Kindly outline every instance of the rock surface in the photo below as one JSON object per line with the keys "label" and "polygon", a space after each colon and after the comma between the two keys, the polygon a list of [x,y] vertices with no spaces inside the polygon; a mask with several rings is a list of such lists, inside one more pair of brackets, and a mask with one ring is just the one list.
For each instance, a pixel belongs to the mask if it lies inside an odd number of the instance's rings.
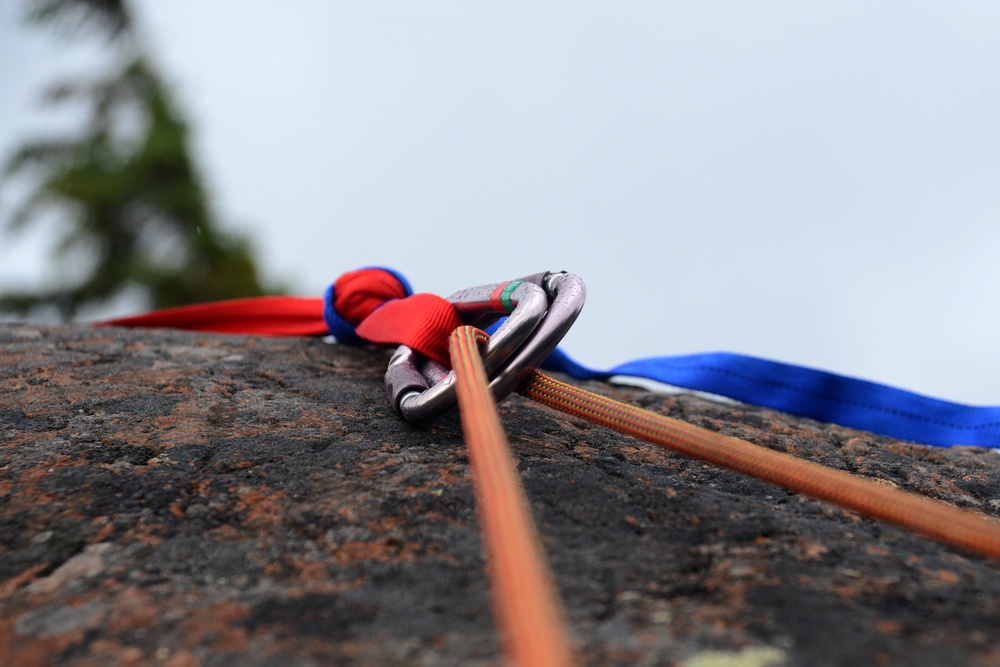
{"label": "rock surface", "polygon": [[[334,346],[312,339],[272,339],[156,331],[0,325],[0,664],[34,665],[501,665],[486,583],[466,453],[455,413],[416,428],[397,419],[385,401],[381,380],[387,353]],[[749,478],[658,449],[514,397],[502,403],[503,418],[560,590],[583,665],[1000,665],[1000,565]],[[1000,456],[982,449],[917,446],[756,408],[592,383],[591,388],[689,422],[992,515],[1000,515]]]}

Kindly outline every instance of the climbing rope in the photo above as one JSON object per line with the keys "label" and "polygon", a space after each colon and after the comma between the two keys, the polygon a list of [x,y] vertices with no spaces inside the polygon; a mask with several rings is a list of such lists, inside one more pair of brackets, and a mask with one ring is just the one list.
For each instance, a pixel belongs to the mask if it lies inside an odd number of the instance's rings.
{"label": "climbing rope", "polygon": [[459,410],[470,463],[494,604],[494,613],[502,632],[505,653],[513,664],[523,667],[562,667],[574,664],[562,611],[522,486],[500,421],[477,343],[487,341],[486,334],[471,327],[464,326],[457,329],[448,340],[455,374]]}
{"label": "climbing rope", "polygon": [[544,405],[688,456],[706,461],[858,512],[867,516],[891,522],[951,545],[1000,561],[1000,521],[910,492],[880,485],[862,478],[645,410],[559,381],[536,371],[518,392]]}

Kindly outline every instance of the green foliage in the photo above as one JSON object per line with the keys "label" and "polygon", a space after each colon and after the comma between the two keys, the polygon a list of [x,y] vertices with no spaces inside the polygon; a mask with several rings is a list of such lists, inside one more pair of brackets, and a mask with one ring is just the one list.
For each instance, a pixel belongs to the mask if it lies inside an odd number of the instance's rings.
{"label": "green foliage", "polygon": [[[87,121],[78,136],[25,143],[3,165],[3,178],[20,177],[33,184],[30,194],[5,223],[12,232],[41,219],[47,211],[57,210],[63,230],[54,264],[58,266],[70,256],[88,255],[89,274],[74,283],[62,277],[59,287],[28,292],[0,294],[0,310],[25,314],[41,306],[55,306],[67,320],[85,306],[102,304],[127,289],[139,289],[155,308],[268,293],[259,277],[248,241],[219,229],[189,151],[188,128],[171,101],[169,91],[135,47],[122,50],[123,60],[109,77],[86,84],[64,84],[51,88],[46,99],[51,104],[77,103],[87,109]],[[132,25],[120,1],[78,0],[44,0],[36,3],[30,16],[37,20],[62,20],[75,12],[99,22],[114,38]]]}
{"label": "green foliage", "polygon": [[120,36],[127,31],[130,26],[129,15],[123,0],[35,0],[29,9],[27,17],[29,22],[42,24],[67,25],[71,28],[90,25],[106,30],[112,39]]}

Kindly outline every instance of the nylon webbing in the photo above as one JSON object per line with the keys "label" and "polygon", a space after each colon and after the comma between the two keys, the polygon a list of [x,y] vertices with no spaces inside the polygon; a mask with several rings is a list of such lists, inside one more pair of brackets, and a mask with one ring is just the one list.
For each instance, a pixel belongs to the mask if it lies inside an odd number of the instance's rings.
{"label": "nylon webbing", "polygon": [[323,318],[324,300],[316,298],[272,296],[236,299],[162,309],[142,314],[112,319],[96,323],[97,326],[109,326],[167,328],[220,333],[245,333],[270,336],[320,336],[328,334],[328,330]]}
{"label": "nylon webbing", "polygon": [[228,300],[159,310],[148,313],[98,322],[96,326],[163,327],[211,332],[279,336],[319,336],[331,334],[340,342],[348,344],[369,343],[388,346],[403,344],[448,366],[447,336],[463,322],[449,301],[433,294],[413,294],[408,282],[395,271],[378,267],[370,267],[342,274],[326,291],[323,299],[278,296]]}
{"label": "nylon webbing", "polygon": [[805,367],[743,355],[721,352],[639,359],[604,370],[593,369],[576,362],[560,350],[556,350],[543,365],[544,369],[563,372],[577,379],[607,379],[616,375],[646,378],[674,386],[716,394],[751,404],[775,409],[797,415],[911,441],[938,446],[969,445],[996,448],[1000,447],[1000,407],[967,405],[934,398],[882,384]]}

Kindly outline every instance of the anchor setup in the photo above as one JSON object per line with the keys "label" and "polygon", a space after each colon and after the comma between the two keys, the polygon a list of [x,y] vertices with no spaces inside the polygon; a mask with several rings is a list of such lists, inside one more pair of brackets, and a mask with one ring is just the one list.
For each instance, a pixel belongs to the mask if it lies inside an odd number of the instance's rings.
{"label": "anchor setup", "polygon": [[[503,633],[505,652],[514,664],[546,666],[574,664],[563,614],[495,404],[514,391],[547,406],[625,434],[907,528],[960,549],[1000,561],[1000,521],[976,513],[707,430],[602,396],[550,377],[536,370],[546,365],[578,377],[602,378],[617,374],[676,379],[699,371],[702,380],[672,383],[745,398],[749,387],[762,399],[747,401],[774,407],[776,403],[797,414],[839,416],[830,420],[893,435],[942,446],[969,441],[1000,447],[1000,408],[975,408],[924,397],[874,383],[737,355],[700,355],[642,360],[604,371],[591,370],[571,360],[556,347],[580,314],[587,293],[582,279],[568,272],[544,272],[520,279],[461,290],[447,298],[414,293],[403,277],[388,269],[368,268],[346,274],[330,287],[322,300],[273,297],[183,307],[99,323],[122,326],[153,326],[268,335],[332,335],[344,344],[398,345],[384,377],[388,400],[397,414],[409,422],[430,420],[458,405],[470,461],[497,622]],[[492,337],[482,330],[495,325]]]}

